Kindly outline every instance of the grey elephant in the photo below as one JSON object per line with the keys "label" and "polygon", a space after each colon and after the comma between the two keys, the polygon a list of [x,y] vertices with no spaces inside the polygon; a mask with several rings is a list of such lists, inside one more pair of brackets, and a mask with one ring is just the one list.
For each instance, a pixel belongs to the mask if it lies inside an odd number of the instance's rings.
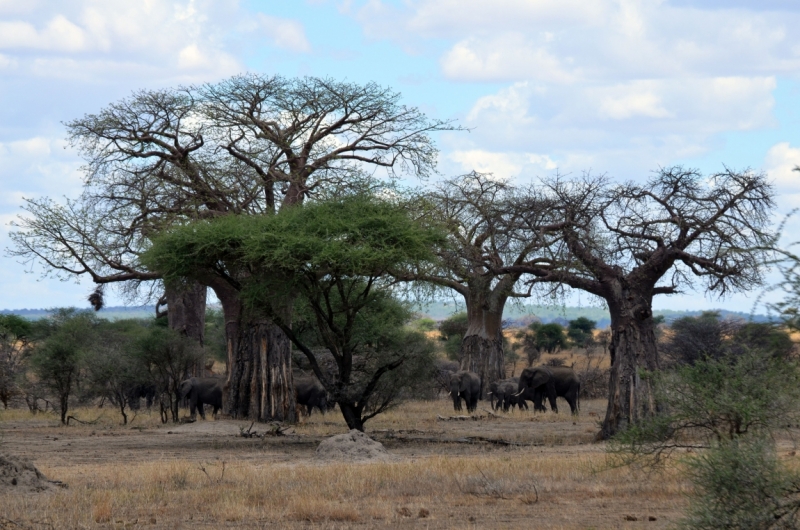
{"label": "grey elephant", "polygon": [[496,410],[502,409],[505,413],[516,405],[520,410],[529,408],[523,395],[517,395],[519,378],[514,376],[513,378],[492,382],[489,386],[489,394],[491,397],[492,408]]}
{"label": "grey elephant", "polygon": [[209,405],[213,407],[213,413],[216,417],[217,412],[222,408],[222,392],[223,380],[216,378],[203,378],[193,377],[182,382],[179,388],[179,395],[180,399],[188,399],[190,408],[190,413],[193,420],[196,416],[196,411],[199,411],[201,417],[205,420],[204,405]]}
{"label": "grey elephant", "polygon": [[519,407],[520,410],[529,408],[523,395],[518,394],[518,388],[519,378],[515,377],[498,381],[490,385],[490,390],[492,395],[494,408],[499,411],[502,406],[502,411],[507,412],[515,407]]}
{"label": "grey elephant", "polygon": [[310,416],[313,408],[317,408],[323,415],[326,413],[328,406],[327,394],[323,386],[316,378],[306,377],[295,378],[294,384],[296,401],[297,405],[306,407],[308,415]]}
{"label": "grey elephant", "polygon": [[577,414],[579,409],[578,401],[580,389],[580,380],[570,367],[552,367],[543,365],[524,369],[519,380],[517,396],[524,399],[528,399],[534,401],[534,411],[544,411],[543,397],[547,395],[552,411],[558,413],[556,400],[558,396],[567,400],[573,414]]}
{"label": "grey elephant", "polygon": [[468,412],[474,412],[477,408],[477,402],[480,396],[481,384],[479,376],[473,372],[461,370],[450,375],[449,384],[451,398],[452,397],[455,411],[462,411],[461,400],[463,399],[466,403]]}

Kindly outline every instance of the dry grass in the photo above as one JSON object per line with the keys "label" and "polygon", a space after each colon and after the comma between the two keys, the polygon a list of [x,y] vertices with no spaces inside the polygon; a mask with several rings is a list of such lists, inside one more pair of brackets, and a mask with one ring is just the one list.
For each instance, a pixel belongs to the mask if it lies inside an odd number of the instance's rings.
{"label": "dry grass", "polygon": [[488,527],[535,510],[543,522],[563,520],[565,527],[615,526],[622,520],[616,516],[603,521],[580,506],[613,511],[616,504],[643,517],[674,510],[680,503],[681,483],[671,476],[653,482],[623,469],[593,473],[592,468],[603,464],[602,454],[548,456],[527,450],[501,455],[453,457],[430,457],[398,463],[353,464],[228,464],[223,475],[221,462],[202,473],[196,463],[183,460],[138,463],[123,466],[108,464],[70,468],[41,466],[45,473],[71,484],[69,489],[48,495],[6,498],[3,509],[5,517],[18,521],[49,521],[55,528],[78,528],[113,522],[150,524],[152,518],[168,527],[193,519],[212,524],[236,521],[247,524],[306,522],[370,523],[385,522],[427,514],[427,523],[435,527],[449,527],[451,522],[473,519]]}
{"label": "dry grass", "polygon": [[[680,515],[685,485],[674,472],[653,478],[625,469],[605,469],[604,446],[590,443],[605,402],[585,402],[581,416],[517,413],[493,419],[479,408],[480,421],[440,421],[436,417],[454,415],[450,401],[443,400],[408,403],[367,423],[367,431],[400,458],[398,462],[355,464],[319,462],[310,457],[319,438],[347,431],[339,412],[314,416],[295,428],[296,435],[283,438],[245,439],[232,434],[242,422],[223,421],[161,427],[157,414],[140,414],[132,428],[119,426],[117,415],[109,414],[94,425],[59,426],[57,417],[16,411],[0,413],[4,449],[29,456],[48,477],[66,482],[70,488],[46,494],[7,496],[0,503],[0,515],[32,528],[35,521],[57,528],[137,528],[314,527],[327,528],[414,526],[429,528],[501,528],[530,526],[532,516],[540,528],[616,528],[655,518],[647,528],[665,528]],[[518,442],[520,446],[447,442],[467,437]],[[76,409],[78,417],[96,418],[97,409]],[[177,436],[182,431],[202,434]],[[639,522],[625,521],[626,514]],[[226,434],[212,430],[225,427]]]}

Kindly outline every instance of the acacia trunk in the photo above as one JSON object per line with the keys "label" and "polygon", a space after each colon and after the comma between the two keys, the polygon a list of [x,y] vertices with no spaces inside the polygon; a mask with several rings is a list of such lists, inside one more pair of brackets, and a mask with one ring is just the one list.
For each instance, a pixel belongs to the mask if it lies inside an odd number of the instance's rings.
{"label": "acacia trunk", "polygon": [[612,336],[609,348],[611,359],[608,406],[600,435],[603,439],[607,439],[642,419],[653,415],[658,409],[651,380],[641,377],[643,371],[653,372],[659,370],[660,364],[656,342],[652,314],[651,297],[629,296],[622,299],[608,300],[611,319]]}
{"label": "acacia trunk", "polygon": [[480,399],[486,399],[489,387],[492,382],[505,378],[505,366],[502,335],[502,313],[493,312],[479,307],[472,307],[468,306],[468,328],[462,341],[460,353],[460,369],[475,372],[480,377],[481,383]]}
{"label": "acacia trunk", "polygon": [[[255,319],[248,316],[244,309],[238,292],[229,285],[220,282],[210,283],[222,305],[225,322],[227,353],[227,369],[228,377],[223,393],[223,410],[233,417],[261,421],[274,421],[297,422],[291,364],[291,342],[279,327],[267,319]],[[287,308],[288,315],[292,308]]]}
{"label": "acacia trunk", "polygon": [[[197,282],[190,282],[188,286],[180,288],[167,286],[165,290],[167,300],[168,322],[169,327],[182,335],[195,340],[202,347],[204,343],[205,317],[207,294],[207,287]],[[186,375],[200,377],[204,376],[205,360],[204,354],[198,362],[192,365]]]}
{"label": "acacia trunk", "polygon": [[364,425],[361,416],[361,409],[348,402],[337,402],[349,429],[355,429],[362,432],[364,431]]}

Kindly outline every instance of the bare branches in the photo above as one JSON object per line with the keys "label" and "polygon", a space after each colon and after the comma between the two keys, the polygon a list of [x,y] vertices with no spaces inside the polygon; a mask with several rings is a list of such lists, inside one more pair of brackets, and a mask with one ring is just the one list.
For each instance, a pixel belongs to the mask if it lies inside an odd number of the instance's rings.
{"label": "bare branches", "polygon": [[[769,214],[773,205],[771,188],[764,175],[749,171],[737,172],[728,169],[705,178],[695,170],[674,167],[662,169],[644,185],[629,183],[613,186],[603,177],[567,181],[559,177],[545,182],[547,194],[553,201],[550,217],[561,240],[546,246],[551,262],[526,262],[501,268],[504,272],[521,271],[534,275],[533,282],[558,282],[602,296],[612,278],[634,283],[647,292],[647,296],[676,293],[682,287],[692,287],[696,280],[702,281],[706,289],[722,295],[731,290],[749,289],[761,283],[763,267],[773,235],[769,228]],[[522,214],[517,219],[517,231],[521,240],[540,237],[541,220],[527,221],[524,196],[521,203]],[[655,285],[669,272],[670,277],[668,285]]]}
{"label": "bare branches", "polygon": [[246,75],[207,85],[138,92],[97,112],[66,123],[71,144],[79,149],[86,161],[84,194],[77,200],[61,205],[49,199],[29,200],[12,236],[15,247],[9,254],[42,263],[57,276],[89,275],[96,283],[144,281],[160,278],[157,272],[144,270],[137,258],[151,236],[175,224],[232,214],[270,214],[281,206],[300,203],[310,194],[355,187],[377,167],[385,167],[391,176],[404,173],[423,178],[434,172],[437,152],[430,133],[459,129],[452,122],[428,119],[419,109],[403,106],[397,93],[372,83],[361,85],[316,78],[293,79]]}

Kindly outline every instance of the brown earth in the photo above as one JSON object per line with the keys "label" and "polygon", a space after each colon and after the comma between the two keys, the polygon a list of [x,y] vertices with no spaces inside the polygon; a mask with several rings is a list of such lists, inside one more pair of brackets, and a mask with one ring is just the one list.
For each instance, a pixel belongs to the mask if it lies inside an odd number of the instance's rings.
{"label": "brown earth", "polygon": [[674,471],[651,477],[629,469],[607,469],[604,444],[591,443],[606,409],[604,400],[582,401],[580,415],[521,412],[494,414],[483,401],[474,416],[455,417],[450,400],[441,400],[408,403],[367,423],[367,434],[386,448],[392,459],[364,464],[314,458],[319,443],[333,435],[349,433],[337,410],[323,416],[316,414],[299,425],[284,430],[268,425],[229,420],[160,425],[156,413],[138,415],[129,426],[122,427],[112,411],[78,410],[73,415],[87,421],[103,414],[96,424],[62,427],[53,415],[0,411],[0,452],[31,460],[46,476],[69,486],[41,493],[0,493],[0,527],[33,528],[371,528],[375,527],[464,528],[667,528],[681,516],[686,486]]}

